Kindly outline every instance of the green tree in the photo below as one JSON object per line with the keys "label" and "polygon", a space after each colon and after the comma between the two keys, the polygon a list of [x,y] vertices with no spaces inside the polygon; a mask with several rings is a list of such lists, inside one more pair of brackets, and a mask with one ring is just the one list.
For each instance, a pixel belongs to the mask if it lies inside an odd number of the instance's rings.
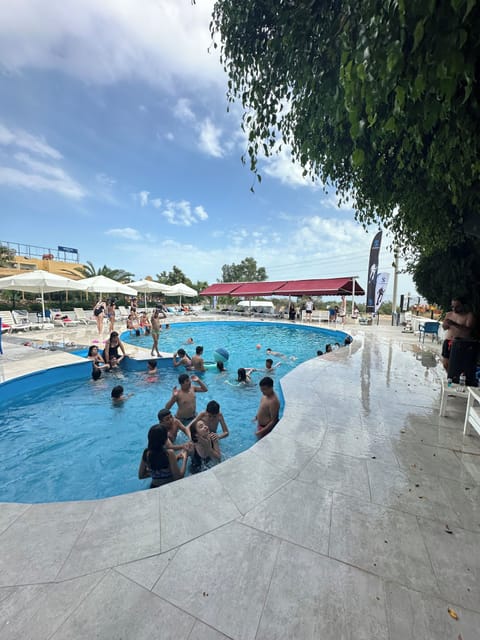
{"label": "green tree", "polygon": [[105,265],[97,270],[91,261],[87,261],[83,269],[85,277],[93,277],[97,275],[102,275],[106,277],[110,278],[119,282],[126,283],[133,281],[134,274],[128,272],[121,269],[114,269],[110,268]]}
{"label": "green tree", "polygon": [[[461,245],[479,235],[480,188],[479,129],[480,114],[479,63],[480,1],[464,0],[414,2],[373,0],[314,0],[310,2],[285,0],[216,0],[211,26],[214,42],[220,40],[221,60],[229,76],[228,101],[240,100],[244,108],[243,127],[248,135],[247,153],[252,171],[257,172],[259,154],[272,155],[285,143],[291,146],[293,158],[303,166],[306,175],[335,186],[340,196],[352,196],[358,220],[365,224],[379,222],[392,231],[399,247],[414,248],[413,263],[419,254]],[[480,264],[478,240],[473,248]],[[454,285],[451,276],[447,281],[447,289]]]}
{"label": "green tree", "polygon": [[226,264],[222,266],[222,282],[237,282],[260,281],[265,281],[267,278],[267,274],[264,267],[257,267],[257,261],[252,257],[247,257],[238,264],[233,263],[229,265]]}
{"label": "green tree", "polygon": [[164,271],[159,274],[157,274],[156,278],[158,282],[172,286],[179,283],[183,283],[189,286],[194,288],[192,282],[183,272],[179,267],[173,265],[172,270],[169,272]]}
{"label": "green tree", "polygon": [[15,251],[11,249],[4,245],[0,245],[0,266],[5,267],[10,266],[16,255]]}

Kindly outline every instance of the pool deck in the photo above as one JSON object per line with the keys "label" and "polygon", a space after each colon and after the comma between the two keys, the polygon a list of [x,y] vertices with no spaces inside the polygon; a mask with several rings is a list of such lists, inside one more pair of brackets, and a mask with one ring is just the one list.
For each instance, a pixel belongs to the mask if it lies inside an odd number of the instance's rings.
{"label": "pool deck", "polygon": [[[440,379],[445,375],[438,361],[439,345],[387,325],[345,328],[355,336],[354,345],[302,364],[282,379],[285,407],[283,418],[271,434],[245,452],[208,471],[161,488],[97,501],[44,504],[0,504],[0,638],[26,640],[145,640],[378,640],[479,640],[480,631],[480,437],[463,435],[464,398],[450,399],[446,417],[439,417]],[[41,368],[63,364],[74,356],[60,351],[44,351],[14,343],[4,336],[4,355],[0,357],[0,380]],[[19,482],[29,480],[19,453]],[[81,343],[80,329],[68,328],[69,337]]]}

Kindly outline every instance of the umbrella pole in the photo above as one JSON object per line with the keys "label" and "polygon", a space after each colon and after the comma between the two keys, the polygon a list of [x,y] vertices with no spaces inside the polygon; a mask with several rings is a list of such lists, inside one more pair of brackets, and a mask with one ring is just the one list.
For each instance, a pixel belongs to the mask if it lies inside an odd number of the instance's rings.
{"label": "umbrella pole", "polygon": [[147,294],[145,290],[144,295],[144,304],[145,314],[147,311]]}
{"label": "umbrella pole", "polygon": [[42,311],[42,317],[44,324],[46,320],[45,312],[44,293],[42,288],[41,293]]}

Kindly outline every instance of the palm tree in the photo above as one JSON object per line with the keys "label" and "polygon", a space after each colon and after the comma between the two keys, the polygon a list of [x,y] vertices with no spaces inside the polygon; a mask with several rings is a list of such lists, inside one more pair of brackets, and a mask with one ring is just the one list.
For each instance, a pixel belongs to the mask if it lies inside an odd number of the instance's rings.
{"label": "palm tree", "polygon": [[129,272],[119,269],[114,269],[110,268],[105,265],[97,270],[95,268],[92,262],[87,261],[83,269],[85,277],[93,277],[97,275],[102,275],[106,277],[110,278],[119,282],[125,283],[132,282],[135,275]]}

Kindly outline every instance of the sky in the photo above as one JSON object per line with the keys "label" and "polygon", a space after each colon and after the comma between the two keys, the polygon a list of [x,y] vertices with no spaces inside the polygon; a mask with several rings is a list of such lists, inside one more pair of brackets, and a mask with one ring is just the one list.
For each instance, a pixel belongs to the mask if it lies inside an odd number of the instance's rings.
{"label": "sky", "polygon": [[[56,249],[59,245],[78,249],[80,261],[131,272],[138,279],[170,271],[175,264],[188,278],[213,283],[222,279],[222,266],[253,257],[271,280],[357,276],[365,289],[370,246],[377,227],[366,232],[354,218],[354,210],[344,205],[340,209],[334,192],[303,178],[301,168],[293,164],[287,150],[272,158],[260,158],[261,185],[241,160],[246,148],[239,104],[227,105],[227,79],[211,41],[209,29],[213,0],[132,0],[15,0],[15,11],[10,0],[0,0],[0,199],[2,211],[0,241]],[[393,256],[388,238],[384,235],[378,271],[390,273],[390,285],[383,299],[392,299]],[[414,284],[407,274],[399,275],[397,295],[415,292]]]}

